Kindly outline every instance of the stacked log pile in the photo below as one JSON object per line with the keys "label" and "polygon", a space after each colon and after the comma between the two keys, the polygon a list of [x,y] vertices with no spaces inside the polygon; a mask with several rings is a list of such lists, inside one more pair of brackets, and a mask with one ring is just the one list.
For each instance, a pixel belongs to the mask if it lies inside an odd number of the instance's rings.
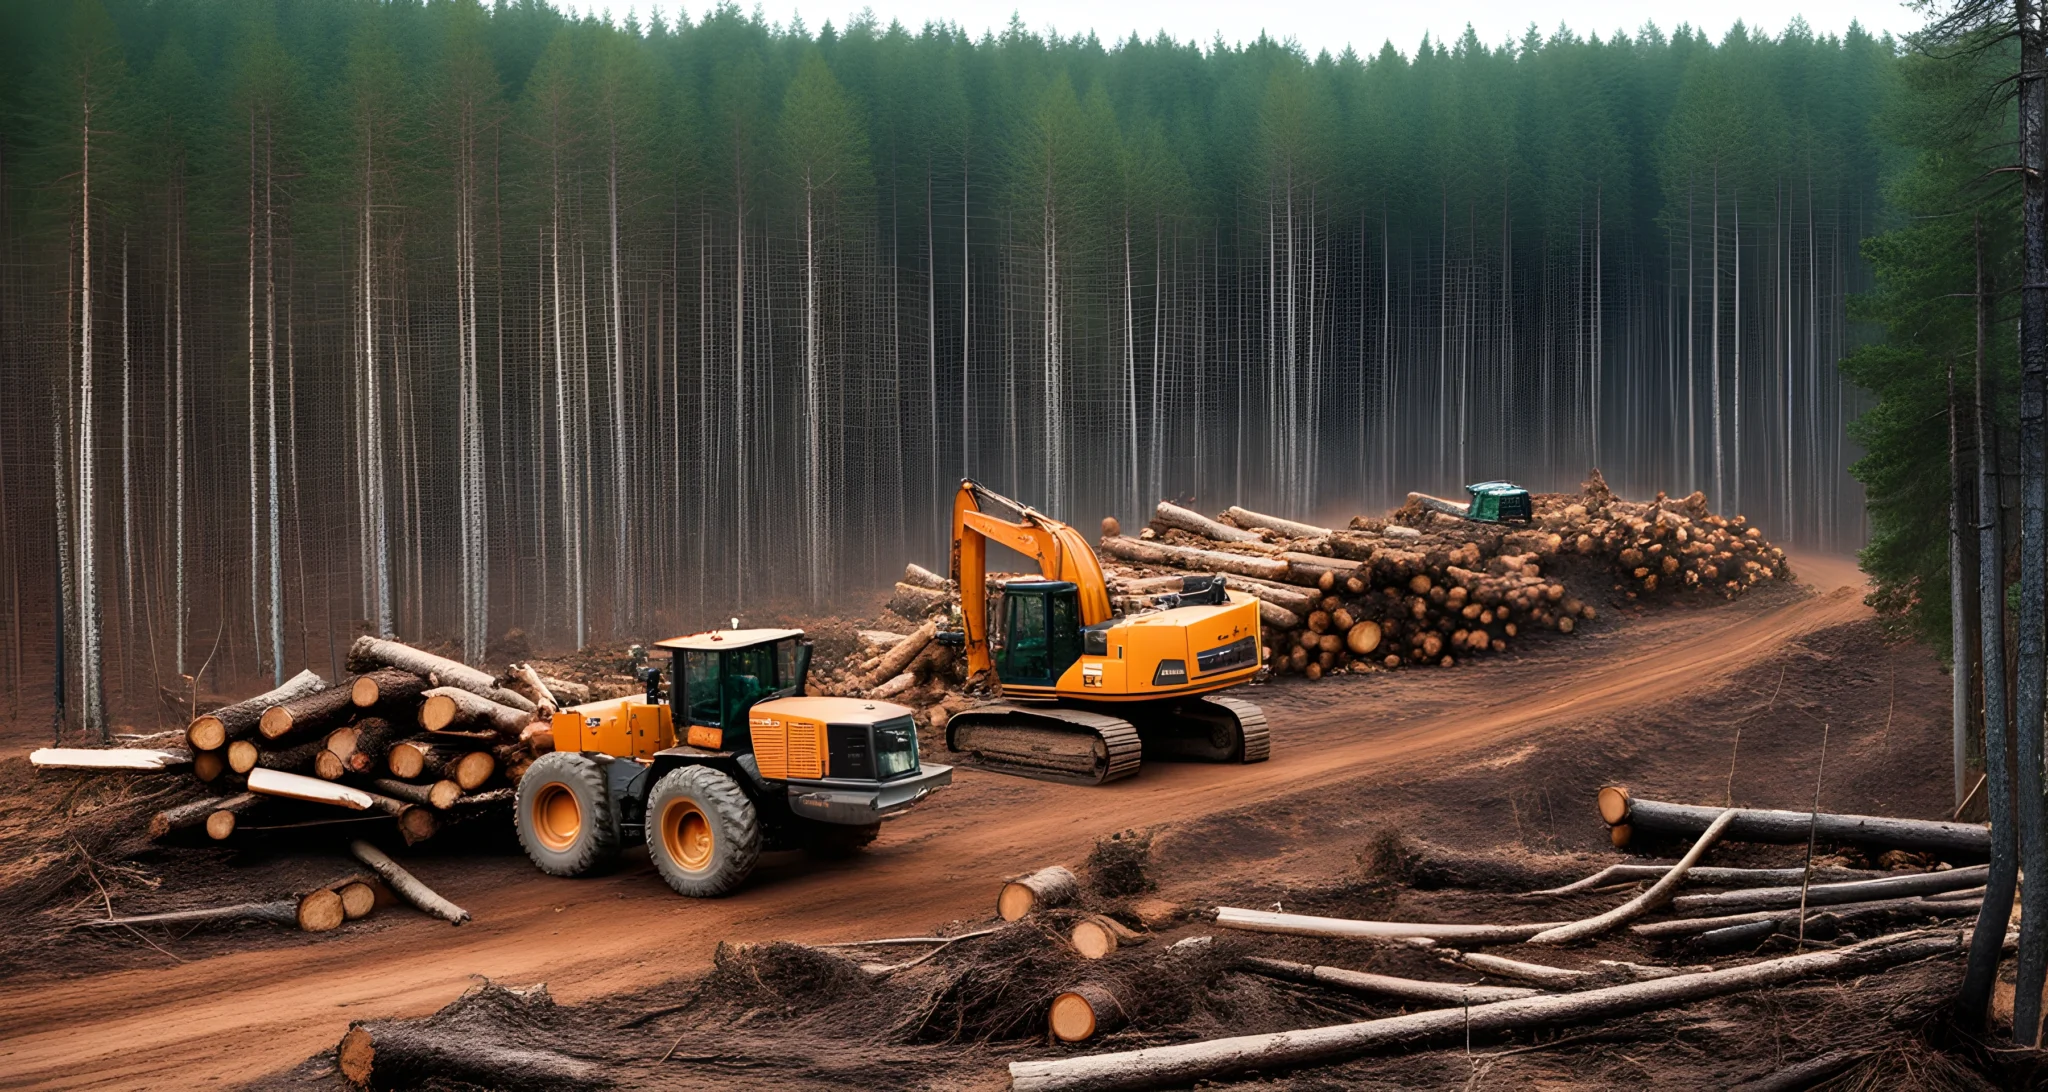
{"label": "stacked log pile", "polygon": [[[127,770],[148,778],[198,780],[206,794],[158,811],[147,824],[153,842],[225,843],[284,840],[309,847],[336,834],[359,836],[387,830],[408,846],[433,837],[452,823],[508,820],[516,782],[533,758],[553,748],[549,722],[558,700],[535,672],[515,668],[505,680],[398,642],[362,637],[349,652],[350,677],[331,684],[308,670],[266,693],[198,715],[177,738],[151,737],[115,748],[46,748],[31,755],[32,766],[48,770]],[[340,912],[363,901],[349,884],[384,883],[427,911],[450,918],[447,904],[358,836],[350,851],[383,879],[338,882],[281,903],[251,903],[127,919],[111,916],[94,924],[206,924],[248,920],[294,922],[307,931],[321,931],[361,915]]]}

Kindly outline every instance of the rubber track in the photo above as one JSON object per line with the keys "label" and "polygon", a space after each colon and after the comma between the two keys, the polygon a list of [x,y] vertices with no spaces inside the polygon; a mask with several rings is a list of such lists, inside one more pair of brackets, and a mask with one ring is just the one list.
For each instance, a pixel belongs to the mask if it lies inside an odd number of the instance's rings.
{"label": "rubber track", "polygon": [[[1025,762],[1009,761],[977,751],[963,752],[974,756],[973,764],[991,770],[1042,780],[1085,785],[1098,785],[1130,777],[1138,773],[1142,760],[1142,742],[1134,725],[1124,719],[1090,711],[1052,706],[1023,706],[998,704],[977,707],[958,713],[949,725],[949,749],[952,728],[962,719],[1012,717],[1039,722],[1044,729],[1088,734],[1103,741],[1108,749],[1108,760],[1092,777],[1045,769]],[[1001,725],[992,725],[984,731],[1000,731]]]}
{"label": "rubber track", "polygon": [[1266,761],[1270,755],[1270,731],[1263,709],[1255,703],[1242,699],[1218,696],[1204,697],[1205,702],[1222,707],[1236,717],[1240,728],[1242,744],[1241,761],[1246,764]]}

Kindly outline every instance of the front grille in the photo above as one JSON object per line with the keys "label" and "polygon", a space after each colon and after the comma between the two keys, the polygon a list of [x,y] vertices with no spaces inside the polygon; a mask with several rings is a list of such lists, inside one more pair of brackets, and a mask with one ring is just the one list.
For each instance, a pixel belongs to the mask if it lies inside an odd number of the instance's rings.
{"label": "front grille", "polygon": [[1252,637],[1247,637],[1233,643],[1197,653],[1197,674],[1207,674],[1257,663],[1257,640]]}

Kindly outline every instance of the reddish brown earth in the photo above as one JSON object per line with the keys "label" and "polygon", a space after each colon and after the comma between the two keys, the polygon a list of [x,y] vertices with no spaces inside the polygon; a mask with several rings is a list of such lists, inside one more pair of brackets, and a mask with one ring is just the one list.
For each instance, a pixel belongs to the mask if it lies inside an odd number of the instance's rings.
{"label": "reddish brown earth", "polygon": [[[1822,804],[1925,815],[1946,797],[1938,673],[1924,651],[1877,641],[1852,562],[1802,558],[1797,569],[1812,591],[1754,596],[1724,607],[1668,609],[1590,627],[1591,632],[1446,671],[1405,671],[1254,690],[1274,726],[1274,759],[1256,767],[1152,764],[1137,780],[1087,789],[962,771],[950,790],[888,829],[870,854],[842,865],[789,863],[766,869],[738,896],[713,902],[676,899],[640,857],[615,874],[582,882],[542,878],[517,857],[412,857],[414,870],[476,916],[461,928],[394,914],[386,927],[300,944],[72,978],[60,968],[0,985],[0,1087],[196,1087],[275,1074],[334,1044],[351,1019],[424,1014],[450,1001],[480,974],[508,984],[544,981],[565,1004],[649,986],[705,967],[718,941],[819,941],[920,932],[948,919],[985,919],[999,878],[1049,862],[1077,863],[1097,837],[1128,827],[1165,827],[1156,849],[1168,897],[1332,875],[1345,869],[1367,830],[1393,820],[1429,838],[1488,846],[1594,848],[1605,831],[1591,818],[1590,787],[1618,778],[1662,795],[1713,800],[1725,791],[1733,728],[1748,723],[1733,784],[1738,803],[1795,804],[1810,794],[1817,723],[1840,721],[1828,762],[1844,784]],[[1794,693],[1767,681],[1796,660]]]}

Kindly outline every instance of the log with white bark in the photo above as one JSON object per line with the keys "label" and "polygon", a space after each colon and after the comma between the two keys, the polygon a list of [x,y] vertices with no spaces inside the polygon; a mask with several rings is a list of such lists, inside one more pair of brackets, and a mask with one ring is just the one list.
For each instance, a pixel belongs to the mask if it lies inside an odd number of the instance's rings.
{"label": "log with white bark", "polygon": [[1252,511],[1233,505],[1226,510],[1234,523],[1241,527],[1271,529],[1291,539],[1327,538],[1335,532],[1331,529],[1312,525]]}
{"label": "log with white bark", "polygon": [[[1941,900],[1919,897],[1903,897],[1807,908],[1807,916],[1811,918],[1823,913],[1842,919],[1859,919],[1876,917],[1937,918],[1973,915],[1981,900]],[[1629,932],[1645,939],[1666,940],[1699,935],[1720,929],[1762,922],[1773,922],[1788,926],[1797,922],[1801,911],[1794,908],[1698,917],[1690,917],[1633,925]]]}
{"label": "log with white bark", "polygon": [[999,917],[1006,921],[1017,921],[1033,911],[1057,907],[1073,900],[1079,893],[1079,882],[1073,872],[1062,866],[1050,866],[1004,883],[999,893],[997,907]]}
{"label": "log with white bark", "polygon": [[1153,521],[1160,526],[1179,529],[1217,542],[1264,543],[1264,538],[1256,532],[1229,526],[1190,510],[1161,500],[1156,506]]}
{"label": "log with white bark", "polygon": [[439,780],[429,784],[419,784],[386,778],[374,780],[369,783],[370,787],[378,792],[396,799],[419,805],[429,806],[439,810],[446,810],[463,797],[463,789],[453,780]]}
{"label": "log with white bark", "polygon": [[275,743],[298,739],[316,733],[322,734],[343,723],[354,714],[356,709],[351,696],[352,688],[338,686],[303,695],[270,707],[259,717],[258,734],[263,740]]}
{"label": "log with white bark", "polygon": [[387,667],[357,676],[349,682],[349,690],[352,704],[365,710],[381,704],[397,705],[417,699],[431,685],[423,677],[405,670]]}
{"label": "log with white bark", "polygon": [[1128,1022],[1126,1007],[1111,988],[1102,983],[1080,983],[1057,995],[1048,1009],[1048,1026],[1054,1038],[1063,1042],[1083,1042],[1099,1034],[1114,1032]]}
{"label": "log with white bark", "polygon": [[425,691],[418,715],[419,725],[429,731],[464,730],[482,729],[515,739],[527,725],[535,722],[536,713],[513,708],[455,687],[439,687]]}
{"label": "log with white bark", "polygon": [[1069,943],[1079,954],[1088,959],[1100,959],[1124,947],[1145,943],[1146,935],[1130,929],[1114,919],[1101,914],[1089,914],[1080,919],[1069,932]]}
{"label": "log with white bark", "polygon": [[248,790],[254,793],[328,804],[359,811],[376,810],[393,817],[409,844],[432,836],[438,828],[431,810],[386,796],[333,782],[258,767],[249,773]]}
{"label": "log with white bark", "polygon": [[1710,965],[1695,965],[1679,967],[1640,964],[1626,961],[1598,960],[1599,965],[1615,973],[1640,981],[1672,977],[1687,974],[1712,972],[1715,968]]}
{"label": "log with white bark", "polygon": [[1236,1037],[1069,1058],[1012,1062],[1008,1068],[1015,1092],[1115,1092],[1184,1086],[1253,1071],[1275,1071],[1343,1061],[1377,1049],[1493,1036],[1507,1032],[1562,1025],[1577,1026],[1824,975],[1856,974],[1963,951],[1967,933],[1905,934],[1826,951],[1808,953],[1721,970],[1618,985],[1574,993],[1521,998],[1478,1005],[1452,1007],[1342,1025]]}
{"label": "log with white bark", "polygon": [[912,672],[904,671],[867,691],[866,697],[876,699],[887,699],[910,690],[916,683],[916,677]]}
{"label": "log with white bark", "polygon": [[1248,957],[1239,964],[1246,971],[1268,977],[1337,989],[1356,994],[1385,997],[1407,1002],[1434,1005],[1480,1004],[1536,995],[1538,990],[1519,987],[1501,987],[1437,982],[1376,974],[1329,966],[1317,966],[1261,957]]}
{"label": "log with white bark", "polygon": [[952,588],[951,581],[945,576],[927,569],[915,563],[907,563],[901,582],[943,593],[951,592]]}
{"label": "log with white bark", "polygon": [[489,780],[496,770],[496,760],[490,751],[454,744],[407,741],[393,746],[387,756],[387,770],[401,780],[412,780],[424,777],[444,778],[455,781],[464,791],[476,789]]}
{"label": "log with white bark", "polygon": [[1643,916],[1666,902],[1694,865],[1723,835],[1732,824],[1736,813],[1734,809],[1725,809],[1703,832],[1685,856],[1647,890],[1623,905],[1593,917],[1545,931],[1529,938],[1529,943],[1539,944],[1567,943],[1597,936]]}
{"label": "log with white bark", "polygon": [[191,926],[253,921],[296,926],[298,921],[299,900],[286,899],[269,902],[237,904],[219,907],[94,919],[79,923],[83,927],[94,928],[151,925]]}
{"label": "log with white bark", "polygon": [[420,910],[457,926],[471,919],[468,912],[439,895],[380,850],[364,841],[358,839],[351,842],[350,850],[356,858],[375,872],[401,897]]}
{"label": "log with white bark", "polygon": [[1102,553],[1128,561],[1164,567],[1256,577],[1276,581],[1285,581],[1289,570],[1288,563],[1279,559],[1199,549],[1139,540],[1123,536],[1108,536],[1099,541]]}
{"label": "log with white bark", "polygon": [[1468,953],[1447,951],[1444,956],[1447,962],[1468,967],[1485,974],[1529,982],[1551,988],[1569,988],[1585,981],[1591,972],[1533,963],[1482,953]]}
{"label": "log with white bark", "polygon": [[30,753],[31,766],[41,769],[156,771],[173,769],[191,765],[194,757],[188,749],[104,748],[39,748]]}
{"label": "log with white bark", "polygon": [[1425,938],[1435,940],[1455,940],[1479,944],[1516,943],[1564,923],[1551,922],[1516,925],[1497,925],[1375,921],[1333,918],[1226,907],[1218,908],[1216,922],[1221,926],[1248,931],[1295,935],[1371,939]]}
{"label": "log with white bark", "polygon": [[[1810,834],[1820,843],[1894,847],[1977,861],[1989,856],[1989,829],[1980,824],[1803,811],[1740,809],[1726,836],[1728,840],[1784,844],[1805,844]],[[1626,787],[1611,786],[1601,789],[1598,802],[1602,818],[1618,830],[1626,826],[1628,833],[1619,845],[1648,836],[1691,837],[1703,830],[1723,809],[1632,798]]]}
{"label": "log with white bark", "polygon": [[[1803,878],[1824,882],[1829,882],[1881,878],[1888,874],[1882,871],[1836,868],[1814,868],[1809,876],[1802,868],[1744,868],[1704,866],[1692,868],[1685,878],[1686,883],[1707,886],[1740,887],[1763,887],[1798,882]],[[1561,897],[1620,883],[1661,879],[1670,869],[1671,865],[1653,864],[1616,864],[1568,885],[1524,893],[1519,897],[1527,899]]]}
{"label": "log with white bark", "polygon": [[498,686],[494,677],[478,669],[396,642],[366,635],[358,638],[350,649],[348,663],[352,670],[370,671],[380,666],[396,667],[434,681],[436,685],[457,687],[527,713],[535,712],[536,707],[533,702],[511,690]]}
{"label": "log with white bark", "polygon": [[1756,911],[1797,907],[1802,903],[1810,907],[1877,900],[1953,891],[1984,884],[1989,866],[1973,866],[1959,869],[1892,876],[1881,879],[1801,886],[1790,886],[1682,896],[1673,901],[1673,909],[1683,913]]}
{"label": "log with white bark", "polygon": [[252,794],[243,793],[232,796],[208,797],[157,812],[151,819],[148,830],[151,839],[160,840],[175,833],[205,826],[210,816],[218,810],[249,807],[257,798]]}
{"label": "log with white bark", "polygon": [[326,688],[324,680],[310,670],[305,670],[269,692],[196,716],[187,728],[187,739],[196,750],[207,751],[221,748],[233,739],[242,738],[255,731],[264,712],[274,705]]}

